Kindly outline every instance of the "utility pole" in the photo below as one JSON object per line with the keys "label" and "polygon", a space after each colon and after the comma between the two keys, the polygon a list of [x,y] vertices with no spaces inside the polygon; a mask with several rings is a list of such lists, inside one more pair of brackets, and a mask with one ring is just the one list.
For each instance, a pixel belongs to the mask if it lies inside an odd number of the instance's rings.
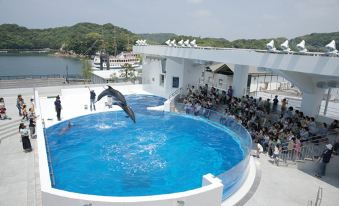
{"label": "utility pole", "polygon": [[66,83],[69,83],[68,78],[68,65],[66,65]]}
{"label": "utility pole", "polygon": [[114,26],[113,34],[113,38],[114,50],[114,56],[118,55],[117,54],[117,49],[116,34],[116,26]]}

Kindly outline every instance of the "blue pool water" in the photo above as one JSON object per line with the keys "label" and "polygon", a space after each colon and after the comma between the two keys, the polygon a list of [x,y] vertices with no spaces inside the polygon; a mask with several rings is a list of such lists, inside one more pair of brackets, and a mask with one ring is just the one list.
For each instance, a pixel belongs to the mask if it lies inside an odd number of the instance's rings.
{"label": "blue pool water", "polygon": [[158,97],[146,95],[132,95],[125,98],[135,112],[137,124],[133,123],[122,111],[102,113],[84,116],[72,119],[73,127],[68,130],[63,129],[67,126],[67,121],[51,127],[46,130],[55,178],[55,188],[78,193],[109,196],[135,196],[164,194],[184,191],[200,187],[203,175],[210,173],[217,175],[229,169],[239,162],[244,158],[243,152],[236,140],[232,137],[230,132],[224,127],[213,124],[199,118],[170,113],[151,111],[146,110],[146,106],[156,106],[162,104],[164,99]]}

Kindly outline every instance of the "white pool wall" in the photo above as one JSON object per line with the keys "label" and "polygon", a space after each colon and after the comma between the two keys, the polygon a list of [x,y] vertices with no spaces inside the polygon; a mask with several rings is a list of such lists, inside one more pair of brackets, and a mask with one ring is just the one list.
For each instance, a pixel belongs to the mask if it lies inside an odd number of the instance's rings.
{"label": "white pool wall", "polygon": [[[39,116],[37,120],[37,136],[39,160],[39,167],[41,187],[42,197],[42,202],[43,206],[70,206],[68,205],[77,206],[135,206],[181,206],[183,202],[185,206],[220,206],[221,204],[223,186],[220,180],[214,177],[210,174],[204,176],[202,182],[202,187],[196,189],[183,192],[169,194],[149,196],[129,197],[118,197],[100,196],[81,194],[55,189],[51,187],[51,180],[49,172],[47,152],[46,151],[42,119],[45,119],[45,123],[46,127],[53,125],[57,123],[55,115],[54,104],[54,98],[39,98],[37,90],[35,94],[36,104],[36,112]],[[84,110],[84,105],[89,103],[89,92],[87,87],[82,89],[72,89],[62,90],[61,99],[63,105],[62,116],[63,120],[91,113],[88,109]],[[104,104],[104,101],[97,103],[97,112],[106,111]],[[98,95],[102,89],[94,88],[97,94]],[[147,94],[147,93],[139,90],[138,94]],[[123,94],[129,94],[127,89]],[[136,91],[133,87],[130,91]]]}

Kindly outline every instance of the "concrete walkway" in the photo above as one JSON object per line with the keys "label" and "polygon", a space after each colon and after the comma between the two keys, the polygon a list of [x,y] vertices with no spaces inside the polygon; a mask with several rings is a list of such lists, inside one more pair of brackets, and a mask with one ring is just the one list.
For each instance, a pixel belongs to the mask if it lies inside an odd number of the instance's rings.
{"label": "concrete walkway", "polygon": [[[13,119],[11,120],[0,120],[0,135],[5,137],[7,132],[8,134],[10,129],[13,133],[9,136],[2,139],[0,145],[0,206],[41,206],[41,199],[38,160],[37,146],[35,138],[30,140],[33,148],[33,152],[25,153],[23,150],[20,135],[18,131],[18,127],[21,120],[18,114],[18,110],[15,106],[16,102],[16,94],[10,95],[4,95],[0,89],[0,96],[5,98],[6,108],[7,106],[7,115]],[[32,94],[26,93],[24,97],[25,103],[29,103],[29,100]]]}
{"label": "concrete walkway", "polygon": [[[247,198],[249,200],[243,204],[247,206],[259,205],[257,206],[273,205],[277,206],[282,205],[294,206],[307,205],[308,201],[315,201],[318,187],[323,187],[323,195],[322,206],[334,206],[338,205],[339,199],[339,178],[335,177],[325,177],[318,179],[293,167],[278,167],[270,163],[268,156],[262,155],[261,158],[256,160],[256,164],[261,172],[261,180],[258,184],[256,190],[251,191],[253,194]],[[39,182],[37,148],[36,139],[30,140],[34,149],[31,153],[23,152],[19,134],[17,133],[1,141],[0,146],[0,206],[41,206],[40,181]],[[33,89],[28,88],[26,89],[16,89],[8,90],[0,89],[0,97],[4,97],[8,111],[8,115],[13,118],[13,122],[19,119],[15,105],[17,93],[24,94],[25,103],[29,103],[29,99],[33,94]],[[38,88],[40,96],[53,96],[61,93],[60,89],[65,87]],[[0,120],[0,125],[9,124],[10,120]],[[64,103],[69,102],[66,98]],[[51,115],[56,116],[52,112]],[[17,121],[14,125],[19,123]]]}
{"label": "concrete walkway", "polygon": [[[271,160],[267,155],[261,154],[260,158],[256,160],[257,167],[261,173],[261,180],[257,189],[254,194],[245,204],[245,206],[252,206],[256,205],[261,206],[299,206],[303,205],[306,206],[309,201],[315,202],[319,186],[323,188],[322,206],[337,206],[339,202],[339,178],[332,176],[326,176],[320,179],[297,169],[295,166],[277,166],[272,164]],[[333,158],[339,158],[338,156]]]}

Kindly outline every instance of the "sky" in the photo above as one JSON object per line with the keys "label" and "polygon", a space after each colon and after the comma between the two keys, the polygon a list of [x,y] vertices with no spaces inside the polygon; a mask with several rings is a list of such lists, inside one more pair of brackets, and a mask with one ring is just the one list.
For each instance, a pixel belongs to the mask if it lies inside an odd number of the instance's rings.
{"label": "sky", "polygon": [[7,23],[12,23],[31,28],[46,28],[64,26],[70,26],[80,22],[89,22],[101,24],[110,23],[127,29],[135,33],[175,33],[181,35],[190,35],[194,36],[224,38],[229,40],[242,39],[252,39],[282,37],[291,38],[311,33],[334,32],[339,31],[339,0],[0,0],[0,24]]}

